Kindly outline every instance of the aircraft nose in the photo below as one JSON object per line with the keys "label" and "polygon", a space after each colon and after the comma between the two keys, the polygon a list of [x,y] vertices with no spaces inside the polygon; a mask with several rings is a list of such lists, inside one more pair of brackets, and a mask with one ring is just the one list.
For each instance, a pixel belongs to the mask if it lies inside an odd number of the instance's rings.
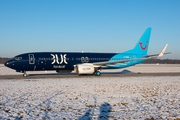
{"label": "aircraft nose", "polygon": [[7,60],[4,64],[5,66],[11,68],[12,66],[12,62],[14,61],[10,60],[8,62]]}
{"label": "aircraft nose", "polygon": [[9,62],[8,61],[3,64],[7,67],[9,67]]}
{"label": "aircraft nose", "polygon": [[10,61],[6,61],[4,64],[5,66],[11,68],[11,69],[15,69],[15,61],[13,60],[8,60]]}

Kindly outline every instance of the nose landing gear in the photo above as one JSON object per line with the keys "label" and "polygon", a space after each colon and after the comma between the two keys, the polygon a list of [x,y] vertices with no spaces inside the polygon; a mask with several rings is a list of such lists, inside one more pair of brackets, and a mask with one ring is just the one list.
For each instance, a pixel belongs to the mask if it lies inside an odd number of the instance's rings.
{"label": "nose landing gear", "polygon": [[23,76],[23,77],[27,77],[27,74],[25,70]]}

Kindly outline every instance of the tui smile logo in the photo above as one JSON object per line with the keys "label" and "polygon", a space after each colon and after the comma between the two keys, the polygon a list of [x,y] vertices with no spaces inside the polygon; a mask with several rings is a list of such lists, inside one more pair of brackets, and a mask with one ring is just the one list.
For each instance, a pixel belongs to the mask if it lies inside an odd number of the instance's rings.
{"label": "tui smile logo", "polygon": [[[146,49],[147,45],[144,47],[141,45],[144,43],[139,43],[143,51],[144,50]],[[148,43],[148,41],[145,42]]]}

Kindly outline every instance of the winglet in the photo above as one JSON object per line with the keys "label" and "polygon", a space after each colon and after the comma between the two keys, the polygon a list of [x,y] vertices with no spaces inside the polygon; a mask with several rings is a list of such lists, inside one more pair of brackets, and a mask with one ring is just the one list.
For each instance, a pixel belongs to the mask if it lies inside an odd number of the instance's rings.
{"label": "winglet", "polygon": [[163,56],[166,49],[168,45],[167,43],[165,46],[159,54],[158,57],[162,57]]}

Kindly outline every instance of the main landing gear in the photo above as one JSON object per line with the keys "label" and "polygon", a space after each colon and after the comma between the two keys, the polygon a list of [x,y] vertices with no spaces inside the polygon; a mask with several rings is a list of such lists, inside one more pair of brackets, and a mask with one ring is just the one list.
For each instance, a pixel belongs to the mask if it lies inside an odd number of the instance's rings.
{"label": "main landing gear", "polygon": [[27,77],[27,74],[25,70],[23,76],[23,77]]}
{"label": "main landing gear", "polygon": [[101,75],[100,71],[96,71],[95,70],[94,75],[99,76]]}

